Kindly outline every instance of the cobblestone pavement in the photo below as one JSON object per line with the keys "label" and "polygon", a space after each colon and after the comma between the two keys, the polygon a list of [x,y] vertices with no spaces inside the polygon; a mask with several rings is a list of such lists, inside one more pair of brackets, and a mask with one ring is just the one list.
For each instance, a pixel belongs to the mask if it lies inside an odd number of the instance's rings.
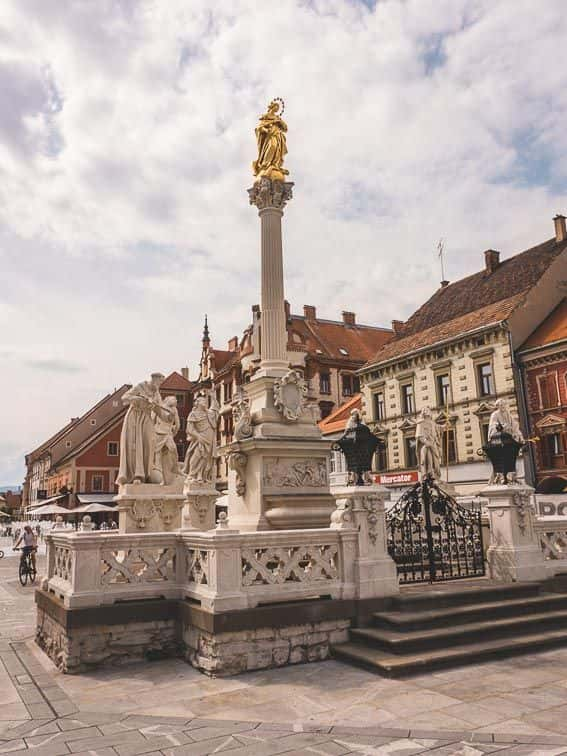
{"label": "cobblestone pavement", "polygon": [[[210,680],[178,660],[141,664],[77,676],[62,676],[33,643],[35,614],[32,589],[19,586],[16,576],[17,558],[0,559],[0,754],[33,751],[35,755],[86,754],[105,756],[133,756],[137,754],[194,755],[226,752],[256,756],[275,754],[356,754],[409,756],[415,754],[476,756],[490,753],[547,756],[567,754],[567,653],[563,650],[403,681],[386,680],[334,661],[255,673],[225,680]],[[479,693],[481,680],[486,688],[484,697]]]}

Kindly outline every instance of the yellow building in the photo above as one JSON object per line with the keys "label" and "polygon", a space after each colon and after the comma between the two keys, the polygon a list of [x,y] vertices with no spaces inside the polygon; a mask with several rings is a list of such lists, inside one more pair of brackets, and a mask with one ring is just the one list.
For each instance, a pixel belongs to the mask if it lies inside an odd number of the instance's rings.
{"label": "yellow building", "polygon": [[486,250],[484,269],[453,284],[444,282],[431,298],[404,323],[396,323],[394,340],[383,346],[360,372],[363,397],[363,417],[386,443],[386,453],[376,459],[376,472],[382,473],[385,481],[394,473],[408,483],[416,479],[415,428],[419,412],[426,406],[431,407],[443,433],[443,473],[460,494],[474,494],[489,477],[490,466],[477,452],[485,441],[489,417],[496,399],[505,398],[524,429],[523,395],[514,352],[564,296],[567,277],[567,245],[564,216],[556,216],[554,238],[503,261],[496,250]]}

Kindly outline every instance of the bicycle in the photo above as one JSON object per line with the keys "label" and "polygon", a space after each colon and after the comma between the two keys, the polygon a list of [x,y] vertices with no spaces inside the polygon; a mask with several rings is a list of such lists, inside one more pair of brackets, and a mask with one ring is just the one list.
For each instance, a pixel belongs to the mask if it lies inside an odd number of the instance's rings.
{"label": "bicycle", "polygon": [[[28,579],[32,585],[35,581],[37,572],[33,565],[32,558],[32,553],[31,551],[27,553],[22,553],[19,565],[19,579],[22,586],[26,586]],[[15,551],[21,550],[18,547]]]}

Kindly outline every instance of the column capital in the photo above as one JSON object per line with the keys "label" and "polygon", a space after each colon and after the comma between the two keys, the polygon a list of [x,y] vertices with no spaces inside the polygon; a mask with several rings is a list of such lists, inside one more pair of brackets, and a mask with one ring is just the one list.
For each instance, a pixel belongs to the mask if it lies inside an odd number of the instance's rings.
{"label": "column capital", "polygon": [[276,209],[282,211],[286,204],[292,197],[293,182],[287,182],[261,177],[248,191],[250,204],[254,205],[261,211],[270,208]]}

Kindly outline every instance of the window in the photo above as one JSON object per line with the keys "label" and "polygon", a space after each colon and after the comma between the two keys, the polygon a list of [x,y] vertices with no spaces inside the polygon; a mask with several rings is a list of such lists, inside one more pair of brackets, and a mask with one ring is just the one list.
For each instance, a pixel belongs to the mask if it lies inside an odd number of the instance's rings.
{"label": "window", "polygon": [[537,377],[538,389],[539,389],[540,407],[545,408],[555,407],[559,405],[557,386],[557,376],[556,372],[544,374]]}
{"label": "window", "polygon": [[68,440],[65,444],[66,448],[71,448],[72,442]]}
{"label": "window", "polygon": [[175,396],[178,406],[184,406],[185,404],[185,395],[182,393],[176,393]]}
{"label": "window", "polygon": [[417,462],[416,441],[415,437],[405,437],[404,441],[405,449],[405,455],[406,467],[411,468],[417,467]]}
{"label": "window", "polygon": [[104,483],[104,476],[99,474],[92,476],[91,485],[91,490],[94,492],[102,492]]}
{"label": "window", "polygon": [[118,456],[118,443],[116,442],[108,442],[107,447],[107,455],[110,456]]}
{"label": "window", "polygon": [[563,467],[563,445],[561,435],[559,432],[546,435],[543,438],[542,449],[543,461],[544,467],[548,468]]}
{"label": "window", "polygon": [[447,429],[442,431],[442,464],[444,465],[454,463],[456,460],[456,452],[455,433],[454,429]]}
{"label": "window", "polygon": [[90,421],[90,425],[92,426],[96,426],[97,421],[95,420],[97,419],[91,419]]}
{"label": "window", "polygon": [[320,393],[325,394],[331,394],[331,380],[330,375],[327,371],[326,373],[320,373],[319,375]]}
{"label": "window", "polygon": [[385,420],[385,401],[384,392],[379,392],[374,395],[374,416],[375,420],[380,421]]}
{"label": "window", "polygon": [[341,376],[342,384],[342,392],[343,396],[351,396],[356,393],[360,392],[360,382],[358,376],[350,374],[343,373]]}
{"label": "window", "polygon": [[480,396],[486,396],[495,394],[493,376],[492,365],[489,361],[488,363],[477,364],[478,387]]}
{"label": "window", "polygon": [[222,387],[218,386],[215,391],[216,400],[219,405],[221,404],[221,388]]}
{"label": "window", "polygon": [[402,408],[402,414],[411,414],[415,412],[415,403],[414,390],[413,383],[409,383],[401,386]]}
{"label": "window", "polygon": [[185,443],[181,442],[176,443],[176,444],[178,456],[178,461],[183,461],[185,456]]}
{"label": "window", "polygon": [[321,415],[321,419],[328,417],[332,411],[334,406],[333,402],[320,401],[319,406]]}
{"label": "window", "polygon": [[232,382],[228,382],[224,384],[224,396],[225,402],[230,402],[232,398],[233,392],[233,387]]}
{"label": "window", "polygon": [[380,439],[384,442],[378,449],[375,454],[374,461],[375,459],[375,470],[379,472],[385,471],[387,468],[387,445],[384,439]]}
{"label": "window", "polygon": [[437,402],[438,406],[446,406],[450,400],[450,379],[449,374],[440,374],[436,376]]}
{"label": "window", "polygon": [[488,443],[488,436],[489,422],[483,421],[481,419],[480,423],[480,427],[482,443],[484,445]]}

